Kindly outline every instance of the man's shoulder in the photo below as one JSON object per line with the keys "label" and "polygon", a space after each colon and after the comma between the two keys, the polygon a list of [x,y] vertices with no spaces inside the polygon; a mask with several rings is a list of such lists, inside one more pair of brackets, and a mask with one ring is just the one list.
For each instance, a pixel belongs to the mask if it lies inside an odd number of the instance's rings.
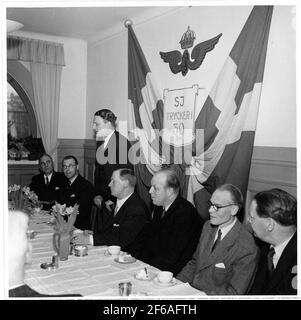
{"label": "man's shoulder", "polygon": [[132,206],[139,207],[139,208],[142,207],[145,209],[146,209],[146,205],[142,198],[136,193],[134,192],[126,201],[127,204]]}
{"label": "man's shoulder", "polygon": [[81,186],[86,187],[93,188],[93,184],[88,180],[82,176],[80,175],[78,175],[76,179],[79,184],[81,184]]}
{"label": "man's shoulder", "polygon": [[236,228],[233,230],[237,231],[237,243],[243,248],[247,250],[256,250],[258,249],[257,246],[255,242],[254,235],[250,232],[252,231],[248,230],[245,224],[240,222],[238,219],[236,222]]}
{"label": "man's shoulder", "polygon": [[187,211],[193,213],[197,213],[197,211],[193,204],[186,199],[180,196],[178,196],[175,200],[173,204],[175,212],[176,211]]}

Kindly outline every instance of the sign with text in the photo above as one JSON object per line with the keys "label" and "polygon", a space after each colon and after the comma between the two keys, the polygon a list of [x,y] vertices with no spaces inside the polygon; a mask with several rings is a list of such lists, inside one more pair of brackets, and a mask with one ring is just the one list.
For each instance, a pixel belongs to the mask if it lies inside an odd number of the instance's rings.
{"label": "sign with text", "polygon": [[193,85],[192,87],[179,89],[170,90],[166,89],[164,91],[164,124],[163,135],[162,135],[164,142],[176,146],[182,146],[193,143],[194,137],[194,131],[195,109],[196,96],[198,95],[198,85]]}

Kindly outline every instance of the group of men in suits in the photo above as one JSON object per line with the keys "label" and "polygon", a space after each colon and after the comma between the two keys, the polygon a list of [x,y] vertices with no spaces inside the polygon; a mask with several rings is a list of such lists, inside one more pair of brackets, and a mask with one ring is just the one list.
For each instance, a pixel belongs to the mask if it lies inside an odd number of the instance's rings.
{"label": "group of men in suits", "polygon": [[51,210],[51,207],[57,202],[61,204],[66,204],[66,207],[73,206],[77,203],[79,206],[79,214],[75,222],[75,227],[82,230],[90,229],[91,212],[94,189],[93,185],[87,180],[79,174],[79,166],[77,158],[71,155],[63,157],[62,166],[63,172],[56,172],[54,169],[53,161],[50,155],[44,154],[39,160],[39,166],[41,173],[33,177],[29,187],[32,190],[37,194],[38,198],[43,204],[43,210]]}
{"label": "group of men in suits", "polygon": [[[60,200],[70,204],[79,203],[80,213],[75,226],[83,230],[91,228],[90,222],[91,202],[95,204],[101,217],[101,223],[93,234],[77,234],[74,239],[75,243],[98,245],[120,245],[122,249],[139,259],[162,270],[172,271],[177,278],[210,295],[279,294],[296,294],[293,269],[297,265],[296,234],[296,199],[284,191],[275,189],[257,194],[251,204],[249,219],[255,238],[245,224],[240,222],[237,216],[243,209],[243,197],[239,189],[230,184],[221,185],[213,192],[209,204],[210,219],[204,223],[194,206],[180,195],[180,184],[176,173],[170,169],[163,169],[152,176],[150,192],[153,205],[152,214],[136,192],[136,178],[129,160],[130,145],[127,139],[116,131],[116,117],[108,108],[95,112],[93,127],[99,140],[96,154],[95,173],[95,188],[86,180],[78,174],[78,162],[74,156],[65,157],[63,161],[64,177],[72,184],[66,188],[66,182],[56,182],[54,189],[55,198],[59,194]],[[40,159],[40,168],[47,167],[45,156]],[[44,169],[43,177],[38,178],[46,183],[47,173]],[[272,263],[268,262],[271,256],[270,251],[274,251]]]}

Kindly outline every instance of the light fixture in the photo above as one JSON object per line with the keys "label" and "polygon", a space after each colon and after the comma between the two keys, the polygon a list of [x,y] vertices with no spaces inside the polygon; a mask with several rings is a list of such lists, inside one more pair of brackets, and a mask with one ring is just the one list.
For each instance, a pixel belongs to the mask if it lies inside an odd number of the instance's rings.
{"label": "light fixture", "polygon": [[20,29],[24,26],[23,24],[16,21],[10,20],[6,20],[7,22],[7,33],[15,31]]}

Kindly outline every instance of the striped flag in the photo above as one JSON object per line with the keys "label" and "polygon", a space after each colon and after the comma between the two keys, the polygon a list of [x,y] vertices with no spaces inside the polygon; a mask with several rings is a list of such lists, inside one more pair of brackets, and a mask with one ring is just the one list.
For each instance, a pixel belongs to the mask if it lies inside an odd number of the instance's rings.
{"label": "striped flag", "polygon": [[162,162],[159,150],[161,141],[158,130],[162,130],[163,120],[163,102],[157,89],[147,62],[137,39],[130,24],[128,27],[128,88],[129,110],[129,117],[128,122],[130,135],[135,136],[130,139],[138,139],[138,154],[140,157],[140,161],[134,165],[135,174],[137,179],[137,188],[140,195],[147,203],[150,206],[151,201],[149,195],[150,181],[153,174],[160,169]]}
{"label": "striped flag", "polygon": [[[272,6],[255,6],[249,16],[195,122],[196,131],[201,130],[204,134],[204,145],[193,145],[193,159],[186,169],[182,179],[182,193],[190,201],[195,204],[200,215],[204,218],[208,218],[208,210],[207,201],[216,187],[224,183],[231,183],[240,188],[245,196],[247,188],[260,98],[266,55],[269,32],[273,8]],[[148,189],[151,175],[158,170],[164,161],[164,155],[161,154],[162,144],[158,133],[152,133],[154,128],[162,129],[163,117],[163,103],[158,92],[155,88],[149,68],[140,46],[131,27],[129,27],[129,89],[130,111],[130,129],[136,130],[136,134],[140,141],[140,149],[146,163],[135,166],[138,182],[138,187]],[[145,137],[152,137],[157,143],[151,145]],[[178,172],[184,173],[183,166],[177,166]],[[141,194],[144,199],[145,195]]]}
{"label": "striped flag", "polygon": [[273,8],[272,6],[255,6],[251,12],[220,73],[195,122],[195,128],[204,130],[204,152],[201,156],[201,171],[191,167],[192,174],[188,177],[187,198],[194,202],[199,212],[203,217],[207,217],[208,211],[207,201],[216,187],[224,183],[231,183],[240,188],[245,196],[247,190],[259,105],[266,55],[269,32]]}

